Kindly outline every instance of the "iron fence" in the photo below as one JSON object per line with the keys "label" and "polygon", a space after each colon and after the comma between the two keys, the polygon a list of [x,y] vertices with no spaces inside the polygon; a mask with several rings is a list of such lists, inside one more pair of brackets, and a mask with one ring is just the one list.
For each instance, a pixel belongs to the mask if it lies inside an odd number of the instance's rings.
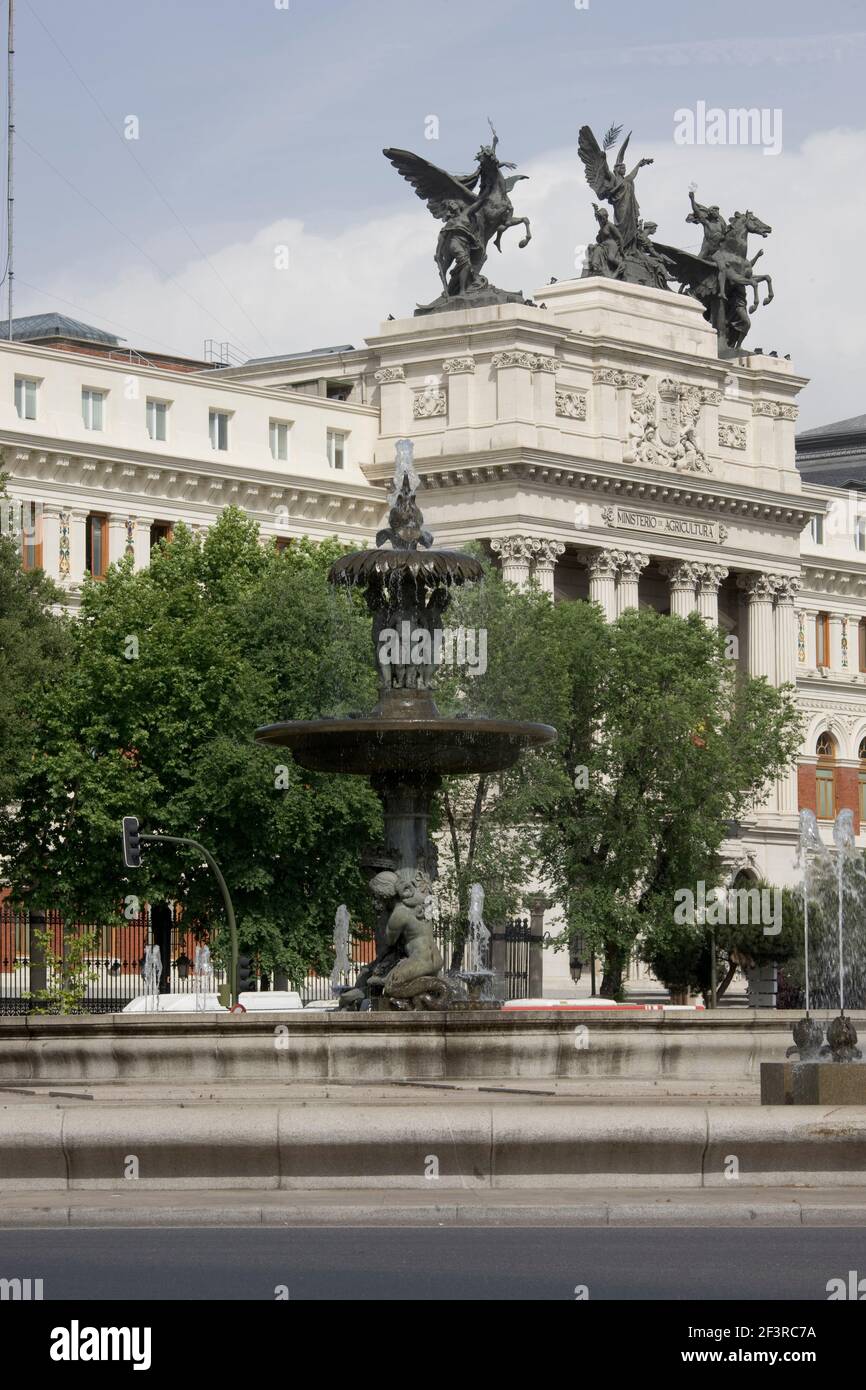
{"label": "iron fence", "polygon": [[[94,949],[83,956],[79,970],[81,1011],[94,1014],[119,1012],[135,997],[146,992],[143,974],[145,948],[149,940],[150,924],[147,911],[128,921],[95,928],[81,922],[66,923],[59,912],[33,913],[0,906],[0,1016],[57,1009],[52,1000],[69,975],[70,939],[89,931],[95,935]],[[528,922],[515,920],[491,928],[491,962],[497,990],[506,1000],[529,997],[530,933]],[[168,961],[163,962],[162,988],[175,995],[195,992],[194,956],[197,939],[176,914],[171,929],[171,948]],[[451,921],[438,921],[434,929],[446,970],[459,968],[467,929]],[[376,958],[376,947],[373,938],[352,934],[349,944],[350,969],[342,977],[341,984],[351,988],[362,969]],[[304,977],[289,982],[305,1004],[334,998],[330,975],[310,969]],[[258,989],[273,988],[275,981],[254,961]],[[217,991],[227,978],[225,969],[214,965],[213,989]],[[48,959],[36,936],[41,929],[48,933]]]}
{"label": "iron fence", "polygon": [[[81,984],[81,1010],[93,1014],[118,1012],[144,991],[143,965],[149,930],[149,917],[145,911],[128,921],[95,928],[86,923],[66,923],[59,912],[33,913],[0,907],[0,1015],[26,1014],[35,1010],[55,1011],[52,998],[69,978],[70,939],[89,931],[95,936],[94,949],[83,956],[77,974]],[[193,993],[195,988],[194,963],[196,939],[192,931],[184,927],[177,913],[171,928],[171,947],[168,960],[163,964],[163,981],[171,993]],[[214,990],[226,981],[225,971],[214,966]],[[47,954],[40,945],[37,932],[47,931]]]}

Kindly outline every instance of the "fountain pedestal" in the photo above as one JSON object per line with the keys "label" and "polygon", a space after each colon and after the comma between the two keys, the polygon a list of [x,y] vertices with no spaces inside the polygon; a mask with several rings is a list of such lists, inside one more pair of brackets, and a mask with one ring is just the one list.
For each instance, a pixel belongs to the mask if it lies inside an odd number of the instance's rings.
{"label": "fountain pedestal", "polygon": [[857,1062],[837,1063],[826,1061],[809,1061],[805,1062],[779,1062],[761,1063],[761,1105],[866,1105],[866,1065]]}

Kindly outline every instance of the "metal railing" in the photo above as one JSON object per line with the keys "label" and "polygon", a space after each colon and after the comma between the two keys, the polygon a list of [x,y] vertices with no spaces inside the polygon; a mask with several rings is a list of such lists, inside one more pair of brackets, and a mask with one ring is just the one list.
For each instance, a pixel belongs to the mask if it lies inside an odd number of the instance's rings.
{"label": "metal railing", "polygon": [[[117,1012],[146,989],[142,971],[150,926],[147,911],[130,920],[95,928],[81,922],[66,923],[59,912],[34,913],[0,906],[0,1015],[26,1014],[36,1010],[53,1011],[51,996],[63,986],[70,940],[88,930],[96,935],[95,949],[84,957],[78,973],[82,978],[79,1011],[96,1014]],[[491,961],[497,992],[507,1000],[529,997],[531,935],[528,923],[517,919],[491,927]],[[171,931],[170,959],[163,963],[163,983],[173,995],[195,992],[194,958],[197,939],[176,912]],[[334,999],[330,975],[311,968],[303,977],[289,981],[304,1003]],[[451,921],[438,921],[434,929],[446,971],[458,962],[466,929]],[[342,976],[342,985],[353,986],[361,970],[376,958],[375,940],[353,933],[349,943],[350,970]],[[48,931],[48,952],[59,959],[56,971],[46,961],[36,935],[39,930]],[[255,970],[258,989],[274,988],[273,979],[257,960]],[[214,965],[213,989],[217,991],[226,980],[226,971]],[[48,998],[34,997],[47,990]]]}

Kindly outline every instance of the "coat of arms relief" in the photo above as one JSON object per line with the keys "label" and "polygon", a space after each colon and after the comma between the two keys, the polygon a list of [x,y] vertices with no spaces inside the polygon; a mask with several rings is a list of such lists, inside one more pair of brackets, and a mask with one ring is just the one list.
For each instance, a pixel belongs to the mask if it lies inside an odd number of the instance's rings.
{"label": "coat of arms relief", "polygon": [[718,405],[722,398],[719,391],[662,378],[656,391],[648,384],[633,393],[630,417],[629,436],[624,449],[624,462],[665,466],[692,472],[712,472],[712,464],[698,442],[698,428],[703,407],[707,404]]}

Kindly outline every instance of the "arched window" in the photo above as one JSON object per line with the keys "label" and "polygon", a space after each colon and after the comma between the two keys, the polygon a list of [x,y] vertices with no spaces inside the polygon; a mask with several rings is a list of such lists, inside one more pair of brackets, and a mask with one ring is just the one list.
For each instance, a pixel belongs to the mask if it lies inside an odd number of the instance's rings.
{"label": "arched window", "polygon": [[830,668],[830,619],[828,613],[818,612],[815,617],[816,665],[819,668]]}
{"label": "arched window", "polygon": [[861,618],[858,624],[858,640],[859,670],[866,673],[866,618]]}
{"label": "arched window", "polygon": [[860,743],[858,751],[858,756],[860,764],[858,777],[860,821],[862,825],[866,818],[866,737]]}
{"label": "arched window", "polygon": [[816,752],[818,760],[816,768],[816,813],[819,819],[833,820],[835,816],[836,742],[832,735],[826,731],[819,735],[816,744]]}

